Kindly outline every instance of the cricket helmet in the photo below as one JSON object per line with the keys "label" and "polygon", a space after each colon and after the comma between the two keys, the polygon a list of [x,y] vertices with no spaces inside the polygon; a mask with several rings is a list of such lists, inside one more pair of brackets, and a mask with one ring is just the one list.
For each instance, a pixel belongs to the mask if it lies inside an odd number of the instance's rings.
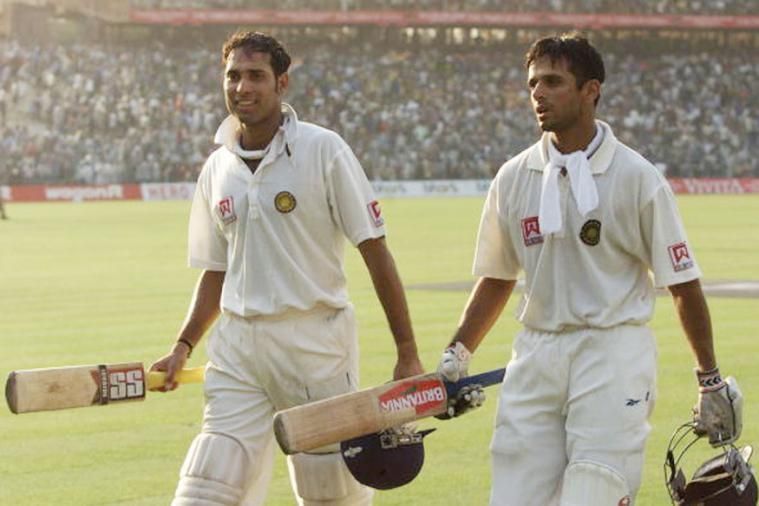
{"label": "cricket helmet", "polygon": [[383,490],[399,487],[408,483],[414,479],[421,470],[424,459],[423,438],[436,429],[430,429],[418,432],[408,426],[403,426],[341,442],[341,452],[348,469],[357,481],[372,488]]}
{"label": "cricket helmet", "polygon": [[719,448],[720,453],[700,465],[695,471],[691,480],[687,481],[681,466],[681,461],[690,448],[699,441],[707,441],[693,431],[695,424],[687,423],[677,429],[670,440],[664,465],[667,488],[673,503],[678,506],[756,506],[758,496],[756,479],[749,461],[753,450],[751,446],[745,446],[740,449],[731,444]]}

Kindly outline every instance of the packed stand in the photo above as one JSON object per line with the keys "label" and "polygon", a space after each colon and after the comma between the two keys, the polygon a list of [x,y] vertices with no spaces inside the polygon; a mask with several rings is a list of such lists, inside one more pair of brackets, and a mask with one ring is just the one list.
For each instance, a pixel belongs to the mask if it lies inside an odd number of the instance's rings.
{"label": "packed stand", "polygon": [[[12,42],[0,44],[0,89],[5,90],[2,109],[8,109],[0,126],[0,148],[4,155],[0,162],[13,182],[71,181],[85,183],[102,183],[128,181],[190,180],[195,177],[211,146],[210,136],[218,124],[220,112],[223,108],[219,91],[212,85],[219,82],[218,54],[202,50],[186,52],[176,59],[157,46],[140,50],[129,49],[122,52],[83,45],[29,48]],[[16,120],[11,122],[11,111]]]}
{"label": "packed stand", "polygon": [[759,3],[755,0],[324,0],[316,4],[307,0],[130,0],[131,8],[140,9],[213,8],[286,9],[351,10],[395,9],[416,10],[472,11],[593,13],[654,14],[750,14],[759,15]]}
{"label": "packed stand", "polygon": [[[119,51],[85,46],[28,47],[6,42],[0,44],[0,174],[10,183],[61,182],[99,183],[194,180],[207,155],[215,148],[212,135],[225,114],[220,80],[221,68],[217,51],[205,49],[172,49],[156,46]],[[436,49],[386,52],[367,46],[339,48],[314,45],[290,49],[295,57],[288,100],[304,120],[326,125],[343,135],[359,156],[371,179],[489,178],[502,162],[533,143],[538,134],[530,106],[520,54],[497,51],[454,53]],[[606,55],[608,81],[603,89],[598,117],[611,122],[617,135],[672,176],[759,176],[759,117],[755,97],[759,95],[759,54],[723,54],[659,55],[648,58],[612,53]]]}

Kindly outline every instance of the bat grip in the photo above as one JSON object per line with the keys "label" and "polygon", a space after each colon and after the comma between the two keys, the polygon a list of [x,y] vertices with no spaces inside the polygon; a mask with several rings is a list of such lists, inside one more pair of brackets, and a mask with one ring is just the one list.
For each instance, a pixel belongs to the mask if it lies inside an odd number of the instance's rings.
{"label": "bat grip", "polygon": [[[175,374],[174,380],[178,383],[182,384],[189,383],[201,383],[204,379],[204,367],[196,367],[192,368],[182,369]],[[149,371],[147,374],[147,389],[151,390],[162,387],[165,383],[166,375],[165,371]]]}
{"label": "bat grip", "polygon": [[462,388],[469,385],[478,384],[485,387],[500,383],[502,382],[505,375],[505,368],[503,368],[494,370],[462,378],[458,381],[454,382],[444,382],[445,384],[447,395],[449,399],[454,398],[461,389]]}

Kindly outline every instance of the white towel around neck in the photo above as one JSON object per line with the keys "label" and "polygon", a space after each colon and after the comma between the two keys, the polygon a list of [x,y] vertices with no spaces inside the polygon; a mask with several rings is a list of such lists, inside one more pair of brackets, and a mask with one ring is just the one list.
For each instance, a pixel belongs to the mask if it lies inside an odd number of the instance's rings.
{"label": "white towel around neck", "polygon": [[260,160],[264,158],[270,148],[271,143],[263,149],[257,150],[244,150],[241,145],[240,121],[235,117],[229,114],[219,127],[215,135],[214,142],[217,144],[224,144],[231,152],[236,154],[243,159],[254,160]]}
{"label": "white towel around neck", "polygon": [[560,201],[559,179],[562,168],[566,168],[566,173],[569,178],[571,191],[577,204],[578,211],[583,217],[598,207],[598,195],[588,159],[600,144],[603,138],[602,129],[597,127],[596,134],[591,142],[585,150],[580,150],[567,154],[561,154],[549,139],[548,151],[549,161],[546,165],[543,172],[539,217],[541,233],[545,235],[561,232],[563,227],[563,219]]}
{"label": "white towel around neck", "polygon": [[241,138],[231,146],[233,152],[239,156],[244,159],[255,160],[259,160],[263,159],[268,152],[270,144],[265,148],[258,150],[244,150],[240,144]]}

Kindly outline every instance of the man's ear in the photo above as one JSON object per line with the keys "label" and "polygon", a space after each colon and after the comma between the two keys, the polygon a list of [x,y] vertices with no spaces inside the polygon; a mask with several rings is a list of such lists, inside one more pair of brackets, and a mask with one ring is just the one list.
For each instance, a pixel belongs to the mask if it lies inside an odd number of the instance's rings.
{"label": "man's ear", "polygon": [[287,90],[289,86],[289,74],[286,72],[277,77],[277,90],[280,95],[284,95]]}
{"label": "man's ear", "polygon": [[596,79],[590,79],[584,83],[582,91],[584,95],[588,97],[593,103],[597,102],[600,95],[601,87],[601,83]]}

